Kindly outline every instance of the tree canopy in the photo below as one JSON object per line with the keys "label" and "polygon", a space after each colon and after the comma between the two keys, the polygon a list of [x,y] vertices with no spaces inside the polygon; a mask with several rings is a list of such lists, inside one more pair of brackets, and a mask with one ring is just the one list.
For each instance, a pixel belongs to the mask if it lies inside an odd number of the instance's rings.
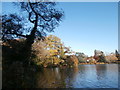
{"label": "tree canopy", "polygon": [[3,40],[10,39],[22,36],[22,37],[26,37],[27,36],[23,35],[23,27],[22,29],[23,23],[22,22],[23,18],[21,18],[14,14],[9,14],[11,15],[3,15],[2,18],[2,34],[3,34],[2,38]]}
{"label": "tree canopy", "polygon": [[[53,32],[55,28],[56,27],[57,27],[62,19],[63,15],[64,17],[64,12],[62,10],[58,10],[55,6],[56,6],[56,3],[54,2],[34,2],[28,1],[30,2],[21,2],[17,3],[18,7],[19,5],[21,9],[22,10],[26,12],[26,15],[24,15],[21,17],[27,16],[27,22],[22,18],[16,14],[7,15],[3,15],[2,18],[2,25],[3,37],[1,38],[6,39],[8,39],[18,37],[23,37],[27,39],[27,43],[31,45],[34,42],[35,38],[39,38],[40,39],[45,36],[46,36],[47,31],[48,32]],[[25,28],[26,23],[30,23],[33,24],[26,27],[28,28]]]}

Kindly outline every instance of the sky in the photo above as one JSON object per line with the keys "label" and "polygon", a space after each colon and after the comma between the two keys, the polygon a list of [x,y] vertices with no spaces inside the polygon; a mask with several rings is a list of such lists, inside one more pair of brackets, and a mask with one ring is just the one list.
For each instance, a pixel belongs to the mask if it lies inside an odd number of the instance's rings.
{"label": "sky", "polygon": [[[118,49],[118,3],[116,2],[59,2],[57,7],[58,7],[62,8],[65,14],[65,15],[62,21],[58,27],[54,30],[55,32],[48,34],[53,34],[57,36],[64,42],[65,46],[70,46],[72,50],[78,52],[82,52],[89,56],[94,55],[94,50],[100,50],[106,53],[110,53],[116,51],[114,50]],[[2,13],[4,14],[14,12],[18,9],[10,3],[2,3]],[[21,13],[20,11],[19,13]]]}

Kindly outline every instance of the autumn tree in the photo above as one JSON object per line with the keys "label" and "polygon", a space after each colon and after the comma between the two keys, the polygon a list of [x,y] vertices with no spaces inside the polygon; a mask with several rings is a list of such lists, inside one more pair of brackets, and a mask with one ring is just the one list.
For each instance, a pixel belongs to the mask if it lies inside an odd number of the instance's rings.
{"label": "autumn tree", "polygon": [[61,41],[61,39],[56,36],[52,35],[50,35],[46,37],[45,40],[46,48],[50,53],[50,55],[55,56],[56,56],[60,57],[64,55],[64,46]]}
{"label": "autumn tree", "polygon": [[79,62],[77,57],[74,55],[70,55],[69,57],[68,55],[65,61],[66,62],[68,66],[78,66],[78,62]]}
{"label": "autumn tree", "polygon": [[37,65],[41,65],[45,67],[58,65],[60,63],[62,55],[64,55],[64,46],[61,41],[61,39],[56,36],[52,35],[48,35],[50,36],[46,36],[45,39],[40,41],[41,40],[35,40],[34,44],[31,46],[33,46],[32,48],[33,52],[33,56],[35,56],[33,60],[33,63],[34,61]]}
{"label": "autumn tree", "polygon": [[65,53],[64,51],[65,54],[69,54],[76,53],[70,48],[72,47],[67,47],[66,45],[64,49]]}
{"label": "autumn tree", "polygon": [[44,63],[49,55],[49,54],[48,50],[45,49],[45,45],[43,41],[41,40],[37,40],[33,43],[32,48],[32,58],[33,56],[32,62],[40,66]]}
{"label": "autumn tree", "polygon": [[106,57],[105,55],[107,62],[113,62],[119,59],[117,58],[115,53],[109,53],[111,54],[107,54]]}

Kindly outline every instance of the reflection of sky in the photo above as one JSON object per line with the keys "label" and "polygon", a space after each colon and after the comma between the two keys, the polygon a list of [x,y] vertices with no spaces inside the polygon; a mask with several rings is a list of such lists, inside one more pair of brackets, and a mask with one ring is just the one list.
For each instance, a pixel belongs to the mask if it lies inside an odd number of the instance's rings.
{"label": "reflection of sky", "polygon": [[118,86],[118,68],[117,64],[112,64],[114,65],[110,64],[112,65],[81,65],[82,68],[84,68],[84,72],[81,71],[83,70],[79,68],[79,72],[77,76],[76,77],[75,81],[73,83],[73,87],[80,88],[102,88],[100,87],[105,88],[117,88]]}
{"label": "reflection of sky", "polygon": [[[61,22],[59,27],[57,29],[56,27],[55,33],[50,33],[53,34],[54,34],[62,39],[66,46],[70,46],[74,51],[79,51],[89,55],[93,55],[93,51],[96,49],[101,50],[105,52],[114,52],[114,50],[118,48],[118,36],[117,32],[118,28],[117,22],[118,24],[118,4],[117,2],[97,3],[82,3],[84,2],[78,3],[73,3],[66,2],[68,3],[63,2],[65,3],[59,3],[59,6],[63,9],[65,13],[65,17],[63,21],[64,22]],[[3,12],[1,13],[7,13],[7,12],[11,13],[11,12],[13,13],[18,10],[17,9],[14,5],[14,7],[9,3],[3,3]],[[19,12],[19,15],[23,15],[25,14],[20,14],[24,12]]]}

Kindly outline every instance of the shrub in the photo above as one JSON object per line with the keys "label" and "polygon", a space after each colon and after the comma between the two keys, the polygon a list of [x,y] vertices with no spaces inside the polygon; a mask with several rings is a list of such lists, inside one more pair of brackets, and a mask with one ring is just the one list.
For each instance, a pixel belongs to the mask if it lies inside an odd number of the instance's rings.
{"label": "shrub", "polygon": [[78,60],[76,56],[74,55],[69,55],[71,56],[67,56],[66,61],[67,65],[70,66],[78,66]]}
{"label": "shrub", "polygon": [[106,62],[106,60],[105,56],[101,55],[100,54],[98,62]]}

